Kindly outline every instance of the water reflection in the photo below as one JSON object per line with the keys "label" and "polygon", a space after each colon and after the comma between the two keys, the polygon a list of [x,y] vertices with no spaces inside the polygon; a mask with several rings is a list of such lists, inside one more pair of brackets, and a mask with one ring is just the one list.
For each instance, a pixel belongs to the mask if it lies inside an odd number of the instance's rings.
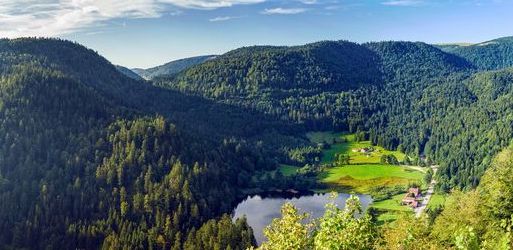
{"label": "water reflection", "polygon": [[[302,212],[306,212],[310,214],[312,218],[318,218],[322,216],[325,210],[325,206],[329,201],[330,194],[314,194],[304,195],[286,196],[280,195],[280,196],[265,194],[267,195],[257,195],[248,197],[237,205],[234,212],[234,218],[239,218],[246,215],[248,223],[253,229],[258,245],[266,238],[263,234],[263,229],[271,223],[272,219],[280,217],[280,210],[282,205],[287,202],[291,202]],[[343,208],[347,199],[349,198],[350,194],[339,193],[335,203],[340,207],[338,208]],[[372,201],[371,197],[368,195],[358,195],[365,210]]]}

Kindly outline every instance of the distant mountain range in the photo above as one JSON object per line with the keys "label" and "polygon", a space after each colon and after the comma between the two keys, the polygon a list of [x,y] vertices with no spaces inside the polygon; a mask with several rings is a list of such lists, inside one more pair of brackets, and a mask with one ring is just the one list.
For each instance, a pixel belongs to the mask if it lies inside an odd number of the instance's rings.
{"label": "distant mountain range", "polygon": [[[144,79],[149,80],[162,76],[167,76],[174,75],[183,71],[191,67],[216,58],[216,55],[207,55],[203,56],[199,56],[181,59],[169,62],[163,65],[158,66],[151,68],[146,69],[136,68],[131,69],[130,71],[133,72],[139,76]],[[131,73],[123,69],[120,70],[129,77],[133,78]]]}
{"label": "distant mountain range", "polygon": [[120,72],[124,74],[126,76],[135,80],[145,80],[140,75],[136,73],[132,70],[123,66],[117,65],[115,65],[116,69]]}

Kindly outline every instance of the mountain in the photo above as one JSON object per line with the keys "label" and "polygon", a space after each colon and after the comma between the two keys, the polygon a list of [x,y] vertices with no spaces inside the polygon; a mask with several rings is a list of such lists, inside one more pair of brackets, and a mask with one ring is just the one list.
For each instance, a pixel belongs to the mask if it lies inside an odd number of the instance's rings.
{"label": "mountain", "polygon": [[[415,158],[426,156],[427,162],[441,165],[437,175],[438,190],[464,189],[478,186],[495,153],[509,145],[513,136],[513,87],[513,72],[510,68],[488,71],[482,62],[493,62],[503,57],[510,39],[505,38],[482,44],[483,52],[477,61],[474,52],[460,56],[463,46],[439,47],[417,42],[382,42],[359,44],[343,41],[326,41],[293,47],[259,46],[241,48],[195,65],[171,76],[159,76],[150,81],[138,81],[128,77],[97,53],[78,44],[60,39],[0,39],[0,221],[0,249],[245,249],[255,245],[251,230],[244,219],[232,221],[229,215],[238,199],[257,191],[316,188],[306,173],[286,177],[276,170],[279,163],[307,166],[318,165],[322,148],[307,142],[305,132],[323,130],[356,132],[374,144],[401,151]],[[498,43],[502,49],[488,50]]]}
{"label": "mountain", "polygon": [[218,56],[214,55],[207,55],[205,56],[200,56],[176,60],[156,67],[145,69],[136,68],[132,69],[132,71],[147,80],[162,76],[173,75],[185,70],[191,67],[205,62],[214,59]]}
{"label": "mountain", "polygon": [[366,92],[371,89],[382,88],[387,82],[410,81],[409,85],[420,82],[420,78],[437,77],[451,73],[471,69],[472,65],[465,60],[424,43],[400,42],[388,42],[360,44],[343,41],[336,42],[322,42],[292,47],[279,47],[265,46],[241,48],[227,53],[215,59],[189,69],[171,78],[155,79],[155,84],[178,90],[185,93],[197,95],[228,104],[251,108],[282,119],[304,124],[310,129],[333,129],[357,131],[362,124],[365,115],[374,104],[363,105],[363,101],[371,98]]}
{"label": "mountain", "polygon": [[[275,169],[282,143],[300,145],[305,141],[285,135],[296,132],[295,127],[278,122],[256,113],[215,103],[198,97],[191,97],[126,77],[109,62],[95,52],[75,43],[54,39],[28,39],[0,40],[0,186],[0,249],[40,249],[159,248],[163,243],[178,249],[185,245],[195,249],[202,248],[213,249],[215,245],[221,248],[244,249],[255,244],[251,230],[243,219],[234,222],[224,214],[231,213],[233,203],[244,194],[244,189],[262,188],[261,180],[278,188],[289,188],[290,182],[282,177],[274,181],[271,176],[251,179],[257,172]],[[196,238],[217,238],[206,243],[198,242]]]}
{"label": "mountain", "polygon": [[463,58],[445,52],[434,46],[420,42],[414,42],[390,41],[388,42],[378,42],[363,44],[368,48],[378,54],[380,59],[380,63],[388,81],[404,80],[404,77],[408,77],[412,76],[419,80],[419,78],[431,78],[471,69],[474,66]]}
{"label": "mountain", "polygon": [[[447,190],[454,186],[466,187],[477,185],[490,160],[482,152],[496,153],[508,142],[513,135],[500,124],[507,124],[494,115],[484,120],[486,110],[492,110],[495,104],[488,100],[479,100],[467,83],[480,69],[468,60],[457,55],[446,52],[435,46],[418,42],[381,42],[358,44],[343,41],[339,42],[321,42],[302,46],[286,47],[259,46],[237,49],[208,62],[191,68],[173,77],[156,79],[153,84],[193,95],[204,97],[219,103],[250,109],[304,126],[307,130],[366,131],[369,139],[375,144],[405,152],[411,155],[426,155],[441,166],[440,178],[444,180],[443,189]],[[492,141],[483,136],[484,131],[497,134]],[[458,148],[463,140],[470,147],[466,151]],[[504,91],[500,85],[493,85],[493,91]],[[510,110],[501,110],[501,114],[506,116]]]}
{"label": "mountain", "polygon": [[135,80],[144,80],[141,76],[129,69],[125,67],[119,65],[115,65],[116,69],[120,72],[124,74],[126,76]]}
{"label": "mountain", "polygon": [[[314,129],[322,129],[333,128],[346,129],[349,123],[347,113],[354,111],[345,105],[350,100],[350,95],[343,93],[365,86],[379,86],[382,82],[382,77],[378,63],[379,59],[375,53],[368,49],[355,43],[341,41],[339,42],[320,42],[302,46],[288,47],[258,46],[241,48],[230,52],[180,73],[174,77],[155,79],[155,84],[218,101],[222,103],[248,108],[271,115],[283,120],[292,121]],[[341,103],[335,106],[326,103]]]}
{"label": "mountain", "polygon": [[462,45],[448,46],[441,46],[442,49],[466,59],[477,67],[482,70],[494,70],[501,69],[513,66],[513,37],[504,37],[502,38],[496,39],[480,43],[461,46]]}

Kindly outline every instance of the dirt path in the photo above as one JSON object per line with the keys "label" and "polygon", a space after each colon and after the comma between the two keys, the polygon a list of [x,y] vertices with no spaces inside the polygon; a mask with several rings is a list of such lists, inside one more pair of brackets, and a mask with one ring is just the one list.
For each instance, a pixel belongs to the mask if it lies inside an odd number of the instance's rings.
{"label": "dirt path", "polygon": [[432,165],[431,168],[433,171],[433,178],[430,183],[421,203],[418,207],[414,209],[415,215],[416,217],[420,217],[420,216],[427,206],[428,205],[432,195],[433,195],[434,191],[434,187],[436,184],[434,177],[435,176],[438,169],[438,166],[434,165]]}

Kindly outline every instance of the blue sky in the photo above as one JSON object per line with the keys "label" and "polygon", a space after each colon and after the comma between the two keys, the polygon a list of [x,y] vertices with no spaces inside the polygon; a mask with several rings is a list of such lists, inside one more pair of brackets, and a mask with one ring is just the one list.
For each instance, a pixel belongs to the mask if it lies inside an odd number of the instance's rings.
{"label": "blue sky", "polygon": [[513,1],[498,0],[308,0],[0,0],[0,37],[47,36],[64,38],[78,42],[99,52],[114,63],[130,67],[152,67],[175,59],[206,54],[220,54],[241,46],[256,45],[295,45],[322,40],[348,40],[358,42],[389,40],[405,40],[435,43],[464,42],[479,42],[513,34]]}

